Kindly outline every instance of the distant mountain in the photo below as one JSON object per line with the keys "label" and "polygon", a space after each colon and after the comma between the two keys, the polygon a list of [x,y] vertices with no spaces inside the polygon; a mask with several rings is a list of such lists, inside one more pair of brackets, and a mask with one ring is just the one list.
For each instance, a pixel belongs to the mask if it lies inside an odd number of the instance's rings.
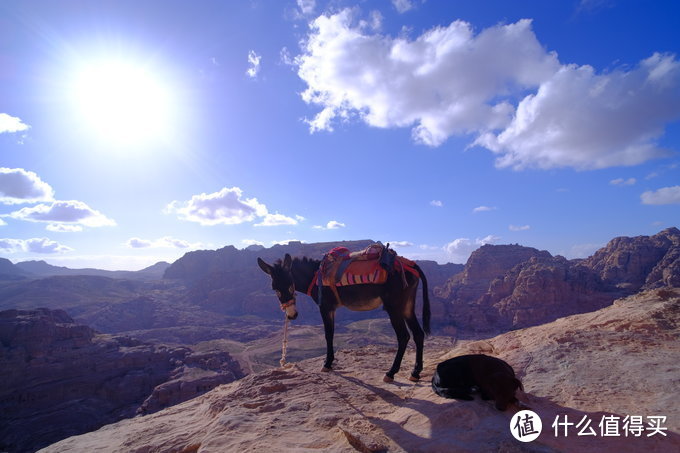
{"label": "distant mountain", "polygon": [[28,277],[32,274],[14,264],[9,260],[4,258],[0,258],[0,281],[15,280],[21,280]]}
{"label": "distant mountain", "polygon": [[504,330],[538,325],[564,316],[597,310],[612,303],[615,299],[649,289],[680,286],[680,229],[669,228],[653,236],[619,237],[612,240],[604,247],[585,260],[568,260],[560,256],[553,256],[548,252],[518,245],[485,245],[473,252],[461,273],[452,277],[434,292],[446,308],[445,316],[432,319],[441,325],[452,325],[458,328],[486,331]]}
{"label": "distant mountain", "polygon": [[[189,252],[172,264],[165,273],[164,278],[181,280],[189,287],[188,300],[201,306],[205,309],[234,316],[255,315],[269,319],[279,319],[281,314],[276,298],[271,290],[269,277],[263,273],[257,265],[258,256],[270,263],[282,258],[288,253],[294,256],[306,256],[319,259],[332,248],[343,245],[352,251],[360,250],[376,242],[371,240],[350,241],[313,243],[290,242],[286,245],[276,245],[270,248],[256,247],[252,246],[242,250],[229,246],[216,250],[205,250]],[[419,261],[428,279],[430,291],[436,286],[443,284],[448,278],[462,270],[463,266],[459,264],[440,265],[433,261]],[[299,322],[319,322],[318,310],[309,297],[301,296],[297,307],[301,315]],[[380,311],[366,312],[352,312],[345,309],[339,318],[343,320],[353,320],[384,316]],[[441,309],[433,308],[433,313],[437,313]]]}
{"label": "distant mountain", "polygon": [[78,275],[95,276],[99,276],[122,279],[149,280],[156,280],[162,278],[164,272],[170,265],[169,263],[162,261],[139,271],[111,271],[91,268],[73,269],[67,267],[51,265],[42,260],[38,261],[29,261],[19,262],[15,266],[30,274],[35,277],[62,276],[73,276]]}

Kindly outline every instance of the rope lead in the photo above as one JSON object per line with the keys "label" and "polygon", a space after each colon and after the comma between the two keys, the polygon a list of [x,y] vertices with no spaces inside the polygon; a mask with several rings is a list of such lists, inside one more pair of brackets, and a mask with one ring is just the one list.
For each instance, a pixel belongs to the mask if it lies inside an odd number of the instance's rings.
{"label": "rope lead", "polygon": [[286,365],[287,346],[288,340],[288,325],[289,321],[287,316],[284,311],[284,328],[283,332],[282,351],[280,362],[280,366],[283,367]]}

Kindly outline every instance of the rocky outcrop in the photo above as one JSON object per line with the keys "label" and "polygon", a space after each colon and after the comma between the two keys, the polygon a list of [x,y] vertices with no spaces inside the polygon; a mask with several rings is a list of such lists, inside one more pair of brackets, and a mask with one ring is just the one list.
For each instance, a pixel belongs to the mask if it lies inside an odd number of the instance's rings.
{"label": "rocky outcrop", "polygon": [[[436,299],[443,300],[446,307],[445,317],[434,321],[441,325],[453,324],[457,327],[479,330],[495,330],[508,327],[502,320],[513,316],[508,312],[501,314],[498,307],[494,307],[504,299],[513,295],[522,264],[531,262],[536,263],[544,263],[553,258],[548,252],[517,245],[484,245],[472,253],[462,272],[454,276],[434,291]],[[522,280],[529,282],[525,271],[522,275]]]}
{"label": "rocky outcrop", "polygon": [[680,231],[676,228],[669,228],[651,236],[625,237],[618,237],[610,241],[606,246],[584,261],[584,265],[596,271],[605,283],[634,292],[644,289],[651,289],[666,286],[680,286]]}
{"label": "rocky outcrop", "polygon": [[137,411],[149,413],[196,396],[224,383],[240,378],[243,374],[237,363],[226,353],[196,353],[188,348],[146,344],[128,337],[98,334],[88,326],[76,324],[63,310],[38,309],[34,310],[11,310],[0,312],[0,369],[2,373],[2,384],[0,392],[0,451],[15,452],[31,451],[65,437],[93,430],[105,424],[136,415]]}
{"label": "rocky outcrop", "polygon": [[504,329],[523,327],[541,324],[564,316],[596,310],[609,305],[618,293],[606,291],[605,287],[594,272],[585,266],[567,260],[560,256],[535,256],[515,266],[501,278],[493,279],[487,292],[480,298],[475,306],[480,308],[491,307],[492,313],[497,314],[497,319],[487,320]]}
{"label": "rocky outcrop", "polygon": [[496,331],[538,325],[564,316],[596,310],[610,304],[615,299],[641,290],[680,285],[680,229],[670,228],[653,236],[617,237],[586,260],[567,260],[560,256],[552,256],[549,252],[516,245],[485,245],[473,252],[461,273],[451,278],[441,287],[435,290],[435,294],[445,307],[445,317],[439,320],[440,325],[451,323],[460,328],[484,331]]}

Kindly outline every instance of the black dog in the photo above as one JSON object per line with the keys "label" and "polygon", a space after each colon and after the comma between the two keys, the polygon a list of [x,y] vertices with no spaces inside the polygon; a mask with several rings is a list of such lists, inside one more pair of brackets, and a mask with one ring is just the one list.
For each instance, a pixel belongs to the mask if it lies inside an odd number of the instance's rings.
{"label": "black dog", "polygon": [[483,400],[495,400],[495,407],[503,412],[509,404],[519,404],[515,394],[516,389],[523,389],[522,383],[516,378],[513,368],[501,359],[480,354],[474,354],[455,357],[439,363],[432,379],[432,387],[435,393],[442,397],[466,400],[473,400],[471,393],[477,386]]}

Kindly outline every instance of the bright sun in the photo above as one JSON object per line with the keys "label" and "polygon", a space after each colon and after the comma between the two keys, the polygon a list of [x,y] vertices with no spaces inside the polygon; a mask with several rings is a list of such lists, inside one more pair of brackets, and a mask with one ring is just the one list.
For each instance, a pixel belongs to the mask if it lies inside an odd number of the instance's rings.
{"label": "bright sun", "polygon": [[151,73],[142,66],[115,60],[106,60],[85,65],[78,71],[73,88],[73,97],[80,114],[97,137],[110,143],[119,144],[142,144],[164,138],[169,130],[171,106],[169,92],[156,75]]}

